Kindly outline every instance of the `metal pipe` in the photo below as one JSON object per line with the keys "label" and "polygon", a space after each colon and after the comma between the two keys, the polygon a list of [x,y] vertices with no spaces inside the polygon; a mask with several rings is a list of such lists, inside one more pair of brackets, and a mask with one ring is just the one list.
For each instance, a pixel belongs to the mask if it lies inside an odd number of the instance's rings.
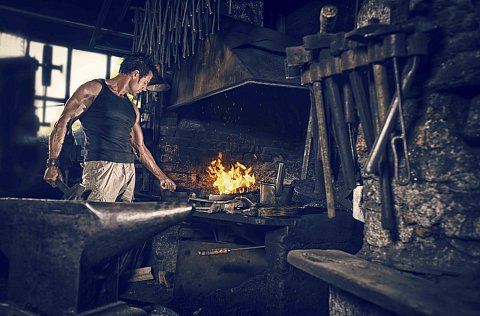
{"label": "metal pipe", "polygon": [[[389,153],[387,149],[380,160],[379,181],[380,185],[381,217],[382,227],[389,230],[393,233],[395,226],[394,208],[393,204],[391,182],[390,171],[388,165],[388,159]],[[372,68],[374,81],[375,85],[376,105],[378,112],[378,123],[377,134],[380,133],[380,127],[385,123],[389,102],[389,87],[386,66],[382,64],[373,64]]]}
{"label": "metal pipe", "polygon": [[[368,158],[365,170],[367,173],[371,173],[375,172],[378,166],[378,163],[382,155],[389,136],[395,125],[395,120],[399,107],[399,97],[397,92],[396,92],[390,104],[386,120],[384,125],[373,146]],[[405,94],[410,88],[419,65],[419,56],[414,56],[409,61],[405,68],[408,69],[405,73],[402,80],[402,92]]]}

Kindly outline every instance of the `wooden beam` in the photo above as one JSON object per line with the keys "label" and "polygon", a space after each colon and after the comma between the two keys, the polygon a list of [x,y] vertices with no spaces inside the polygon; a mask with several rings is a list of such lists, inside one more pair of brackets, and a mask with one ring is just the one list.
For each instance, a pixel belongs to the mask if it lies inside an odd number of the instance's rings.
{"label": "wooden beam", "polygon": [[289,252],[287,258],[288,262],[297,268],[318,278],[327,283],[367,301],[399,315],[433,315],[437,316],[464,315],[478,315],[480,293],[477,285],[466,282],[463,278],[449,276],[442,280],[438,277],[434,280],[420,277],[414,274],[402,272],[396,269],[380,264],[371,262],[339,250],[294,250]]}
{"label": "wooden beam", "polygon": [[124,0],[123,4],[122,9],[112,29],[115,30],[117,30],[119,26],[123,21],[129,8],[130,8],[132,0]]}
{"label": "wooden beam", "polygon": [[101,32],[101,28],[109,11],[112,1],[113,0],[104,0],[102,4],[102,6],[98,15],[95,27],[91,37],[89,45],[90,47],[94,47],[96,43],[96,41],[100,38],[102,34]]}

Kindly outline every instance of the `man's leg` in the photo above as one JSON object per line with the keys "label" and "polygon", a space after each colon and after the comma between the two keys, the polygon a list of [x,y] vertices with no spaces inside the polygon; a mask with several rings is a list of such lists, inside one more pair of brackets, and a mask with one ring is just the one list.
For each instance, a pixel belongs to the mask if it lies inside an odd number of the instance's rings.
{"label": "man's leg", "polygon": [[119,177],[119,173],[116,167],[117,163],[102,161],[89,161],[84,163],[84,166],[82,178],[82,183],[86,188],[86,190],[90,190],[91,192],[86,200],[92,201],[111,202],[115,202],[119,193],[121,186]]}
{"label": "man's leg", "polygon": [[132,202],[134,197],[135,181],[135,167],[133,163],[124,163],[122,167],[124,175],[123,185],[120,191],[119,197],[116,199],[122,202]]}
{"label": "man's leg", "polygon": [[[134,270],[141,267],[143,261],[149,250],[149,245],[148,241],[136,247],[131,250],[121,257],[120,271],[123,272],[127,270]],[[120,191],[120,194],[116,201],[125,202],[132,202],[134,197],[135,181],[135,167],[133,163],[129,164],[125,163],[122,167],[122,170],[124,174],[124,185]]]}

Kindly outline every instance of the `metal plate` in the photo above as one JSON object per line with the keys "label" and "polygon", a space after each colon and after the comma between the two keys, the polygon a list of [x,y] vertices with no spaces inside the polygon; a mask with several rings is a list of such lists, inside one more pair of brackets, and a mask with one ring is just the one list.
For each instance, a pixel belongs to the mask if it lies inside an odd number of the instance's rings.
{"label": "metal plate", "polygon": [[232,200],[236,197],[240,196],[244,196],[249,198],[254,197],[254,196],[259,194],[259,190],[252,190],[254,191],[249,191],[241,193],[229,194],[209,194],[208,199],[212,201],[225,201]]}

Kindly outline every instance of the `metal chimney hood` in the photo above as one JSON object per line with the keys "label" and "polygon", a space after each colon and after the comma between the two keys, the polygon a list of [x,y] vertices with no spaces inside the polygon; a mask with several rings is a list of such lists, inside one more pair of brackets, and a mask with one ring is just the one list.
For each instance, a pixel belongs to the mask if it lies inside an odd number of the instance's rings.
{"label": "metal chimney hood", "polygon": [[173,109],[234,88],[252,84],[274,86],[285,88],[307,89],[300,85],[299,79],[286,79],[284,64],[286,47],[299,45],[303,44],[301,40],[271,29],[260,27],[224,16],[222,16],[219,31],[200,42],[195,54],[180,60],[180,69],[176,70],[173,76],[169,110]]}

